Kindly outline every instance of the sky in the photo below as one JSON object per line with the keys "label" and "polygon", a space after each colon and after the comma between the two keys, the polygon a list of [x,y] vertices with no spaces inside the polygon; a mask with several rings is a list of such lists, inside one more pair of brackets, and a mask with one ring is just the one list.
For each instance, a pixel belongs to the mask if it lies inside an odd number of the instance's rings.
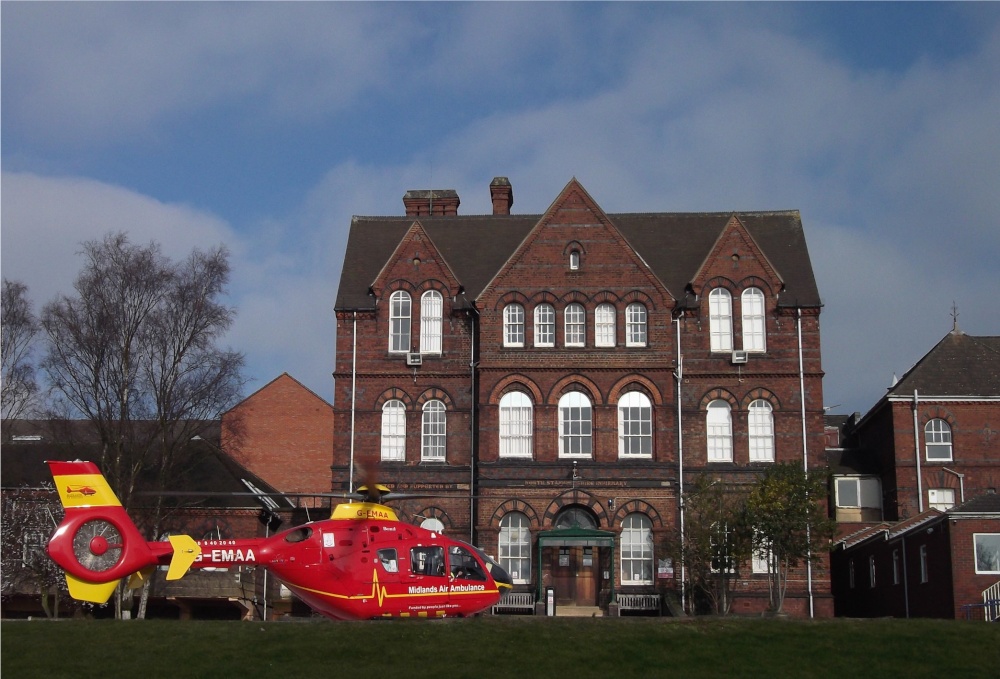
{"label": "sky", "polygon": [[0,250],[3,278],[25,282],[36,312],[59,294],[72,294],[82,243],[124,230],[135,243],[159,242],[166,255],[181,260],[194,248],[228,247],[232,273],[227,299],[239,314],[223,345],[247,354],[248,395],[285,371],[330,402],[333,398],[334,303],[351,215],[403,215],[402,195],[409,189],[456,189],[463,214],[489,214],[491,178],[508,176],[514,189],[513,213],[542,213],[571,178],[576,177],[606,212],[799,210],[824,307],[821,317],[825,404],[830,413],[867,412],[891,384],[953,328],[953,309],[967,334],[1000,336],[1000,3],[267,3],[4,2],[0,4],[2,125],[0,132]]}

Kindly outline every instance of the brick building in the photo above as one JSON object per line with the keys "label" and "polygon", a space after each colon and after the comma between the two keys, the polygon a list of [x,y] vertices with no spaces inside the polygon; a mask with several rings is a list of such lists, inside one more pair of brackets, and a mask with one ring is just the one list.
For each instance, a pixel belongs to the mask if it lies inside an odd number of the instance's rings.
{"label": "brick building", "polygon": [[[834,582],[838,615],[955,617],[962,614],[962,606],[981,604],[986,589],[1000,586],[996,554],[1000,554],[1000,505],[996,493],[1000,480],[1000,337],[968,336],[955,327],[897,381],[864,417],[852,417],[843,424],[844,446],[830,451],[835,463],[832,497],[843,536],[833,554]],[[901,574],[902,561],[910,564],[909,581]],[[879,577],[878,572],[892,573],[892,577]],[[913,571],[915,562],[924,566]]]}
{"label": "brick building", "polygon": [[[353,218],[336,303],[337,329],[332,487],[343,490],[358,482],[358,460],[379,459],[380,481],[397,489],[438,493],[436,498],[405,500],[401,514],[469,539],[499,557],[523,592],[539,596],[551,586],[560,604],[608,607],[627,594],[676,593],[681,568],[670,548],[683,526],[679,496],[701,474],[739,486],[777,460],[825,467],[818,294],[798,212],[607,214],[576,180],[570,181],[542,215],[512,215],[513,188],[500,176],[490,184],[493,215],[459,216],[460,197],[453,191],[408,191],[404,197],[405,216]],[[785,609],[795,614],[832,615],[828,576],[823,564],[810,576],[804,571],[792,575]],[[765,577],[748,569],[738,588],[737,612],[760,611],[768,604]]]}

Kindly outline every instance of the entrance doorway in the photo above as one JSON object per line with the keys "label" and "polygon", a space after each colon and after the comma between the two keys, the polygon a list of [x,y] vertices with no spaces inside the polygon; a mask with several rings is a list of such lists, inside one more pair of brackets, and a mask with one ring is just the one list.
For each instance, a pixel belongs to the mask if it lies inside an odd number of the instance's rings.
{"label": "entrance doorway", "polygon": [[585,508],[576,506],[565,508],[554,520],[554,530],[546,534],[552,537],[546,540],[552,546],[545,549],[543,554],[555,592],[557,605],[595,606],[599,604],[598,598],[602,583],[599,553],[601,540],[593,538],[599,533],[595,517]]}

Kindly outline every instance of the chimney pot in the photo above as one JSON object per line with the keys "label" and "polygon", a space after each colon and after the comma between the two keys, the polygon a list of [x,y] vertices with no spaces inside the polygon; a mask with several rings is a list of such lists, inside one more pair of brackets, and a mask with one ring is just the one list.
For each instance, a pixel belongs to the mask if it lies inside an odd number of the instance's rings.
{"label": "chimney pot", "polygon": [[509,215],[513,202],[513,191],[508,177],[495,177],[490,184],[490,189],[494,215]]}
{"label": "chimney pot", "polygon": [[455,189],[437,190],[409,190],[404,194],[403,201],[407,216],[457,216],[460,199]]}

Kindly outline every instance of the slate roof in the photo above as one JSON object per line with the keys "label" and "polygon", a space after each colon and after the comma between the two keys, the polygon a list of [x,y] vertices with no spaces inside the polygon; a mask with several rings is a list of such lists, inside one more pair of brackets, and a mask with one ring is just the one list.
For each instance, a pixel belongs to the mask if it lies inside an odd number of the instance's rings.
{"label": "slate roof", "polygon": [[[785,283],[785,289],[779,297],[779,306],[821,306],[798,210],[773,212],[663,213],[608,214],[609,218],[671,293],[683,304],[687,284],[693,279],[730,218],[735,215],[740,219]],[[411,225],[419,221],[463,286],[467,300],[474,300],[495,276],[543,215],[499,215],[459,216],[386,217],[356,216],[352,219],[336,304],[336,310],[369,309],[375,307],[369,288]]]}
{"label": "slate roof", "polygon": [[969,397],[974,396],[1000,397],[1000,337],[967,335],[956,329],[949,333],[911,368],[889,391],[888,395],[911,396],[916,389],[921,396]]}
{"label": "slate roof", "polygon": [[1000,515],[1000,494],[994,493],[985,493],[967,501],[948,510],[947,514],[984,514],[984,513]]}

